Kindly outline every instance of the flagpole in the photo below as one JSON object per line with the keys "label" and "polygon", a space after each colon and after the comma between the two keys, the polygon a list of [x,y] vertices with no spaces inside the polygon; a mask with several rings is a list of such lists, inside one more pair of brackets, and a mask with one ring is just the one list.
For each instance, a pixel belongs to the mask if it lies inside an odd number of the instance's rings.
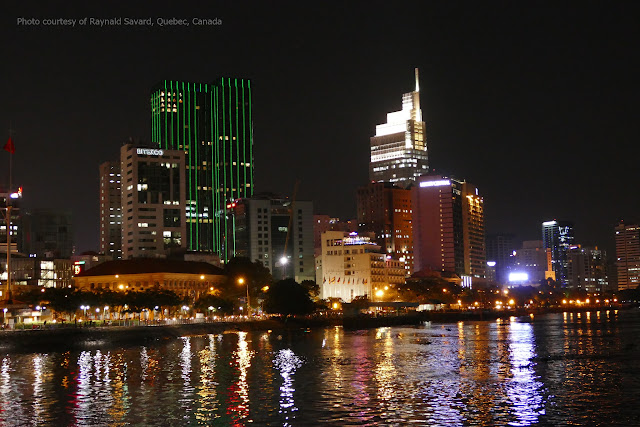
{"label": "flagpole", "polygon": [[6,295],[4,299],[9,305],[12,301],[11,288],[11,203],[12,171],[12,162],[13,150],[11,138],[11,134],[12,130],[10,125],[9,134],[9,140],[7,144],[11,144],[8,148],[9,154],[9,186],[6,199],[6,215],[7,237],[7,266],[6,268],[7,274]]}

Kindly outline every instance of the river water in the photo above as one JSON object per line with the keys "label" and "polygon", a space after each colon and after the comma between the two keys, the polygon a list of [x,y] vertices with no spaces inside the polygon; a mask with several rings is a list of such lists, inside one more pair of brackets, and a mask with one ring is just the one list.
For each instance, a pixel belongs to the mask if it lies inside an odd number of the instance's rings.
{"label": "river water", "polygon": [[397,327],[345,332],[341,327],[291,332],[233,332],[160,341],[153,345],[50,353],[3,353],[0,374],[0,425],[102,425],[106,426],[255,425],[311,426],[316,425],[549,425],[640,425],[640,345],[640,310],[613,311],[597,313],[562,313],[525,318],[443,324],[427,323],[417,327]]}

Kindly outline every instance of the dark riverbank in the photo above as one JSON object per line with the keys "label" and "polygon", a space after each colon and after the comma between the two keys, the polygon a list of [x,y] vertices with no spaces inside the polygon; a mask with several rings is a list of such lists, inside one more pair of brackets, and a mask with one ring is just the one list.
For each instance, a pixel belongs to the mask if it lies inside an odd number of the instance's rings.
{"label": "dark riverbank", "polygon": [[71,326],[59,327],[51,326],[46,329],[0,331],[0,351],[52,351],[72,348],[85,349],[101,347],[148,344],[156,341],[191,335],[218,334],[228,331],[237,331],[303,329],[338,325],[342,325],[342,319],[338,318],[330,319],[286,319],[285,321],[274,319],[238,322],[220,322],[165,325],[119,327],[75,327]]}
{"label": "dark riverbank", "polygon": [[4,331],[0,332],[0,351],[47,351],[64,350],[72,348],[87,349],[102,347],[149,344],[157,341],[192,335],[218,334],[230,331],[257,331],[318,328],[343,325],[345,329],[364,329],[389,326],[416,325],[427,321],[447,323],[461,321],[474,321],[493,320],[500,318],[518,317],[558,312],[591,312],[633,308],[628,306],[597,307],[579,307],[538,310],[483,311],[459,312],[424,312],[395,316],[359,316],[339,318],[303,318],[273,319],[238,322],[221,322],[123,327],[52,327],[44,329]]}

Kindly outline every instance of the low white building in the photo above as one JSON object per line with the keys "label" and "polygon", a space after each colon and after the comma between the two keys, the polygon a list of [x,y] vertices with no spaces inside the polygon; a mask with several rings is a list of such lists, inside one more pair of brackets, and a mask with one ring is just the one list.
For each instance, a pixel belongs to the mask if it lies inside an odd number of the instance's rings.
{"label": "low white building", "polygon": [[382,250],[380,246],[374,243],[369,235],[360,235],[354,232],[328,231],[321,234],[322,250],[316,261],[316,283],[321,286],[321,299],[338,298],[350,303],[355,297],[365,296],[373,300],[389,300],[395,294],[395,287],[405,283],[405,271],[403,262],[389,258]]}

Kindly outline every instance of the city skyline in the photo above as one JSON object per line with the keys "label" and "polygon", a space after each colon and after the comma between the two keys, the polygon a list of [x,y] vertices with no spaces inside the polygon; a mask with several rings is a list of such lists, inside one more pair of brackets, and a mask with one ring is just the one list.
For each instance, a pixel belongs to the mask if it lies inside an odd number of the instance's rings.
{"label": "city skyline", "polygon": [[[77,250],[98,250],[98,165],[116,158],[120,147],[129,137],[150,141],[149,89],[159,80],[211,81],[224,74],[251,79],[255,98],[255,190],[291,195],[296,179],[301,179],[299,198],[313,200],[317,213],[355,219],[356,188],[367,182],[370,137],[387,112],[398,109],[398,96],[414,89],[413,69],[419,67],[422,117],[426,124],[430,168],[439,173],[468,179],[482,189],[486,204],[486,233],[515,233],[519,240],[538,240],[540,223],[553,219],[574,221],[577,243],[613,248],[614,228],[620,218],[636,223],[639,203],[631,185],[638,148],[631,143],[639,128],[633,119],[633,103],[639,92],[631,70],[636,59],[632,17],[621,4],[575,8],[539,5],[528,9],[513,5],[412,4],[416,12],[409,17],[400,5],[382,10],[376,2],[365,9],[356,3],[340,6],[339,12],[315,5],[310,11],[291,4],[276,12],[261,4],[241,11],[241,6],[219,5],[214,9],[187,5],[176,8],[160,3],[151,10],[139,5],[126,8],[117,5],[106,15],[88,4],[72,11],[45,4],[37,9],[15,5],[2,18],[2,33],[10,66],[4,67],[2,83],[6,101],[0,107],[4,129],[12,128],[15,147],[13,183],[24,187],[24,207],[70,208],[74,213]],[[221,16],[221,27],[87,28],[50,28],[16,25],[17,16],[104,16]],[[408,34],[398,35],[377,31],[381,21],[406,23]],[[202,43],[216,44],[215,55],[202,55]],[[593,201],[585,210],[583,200]]]}

